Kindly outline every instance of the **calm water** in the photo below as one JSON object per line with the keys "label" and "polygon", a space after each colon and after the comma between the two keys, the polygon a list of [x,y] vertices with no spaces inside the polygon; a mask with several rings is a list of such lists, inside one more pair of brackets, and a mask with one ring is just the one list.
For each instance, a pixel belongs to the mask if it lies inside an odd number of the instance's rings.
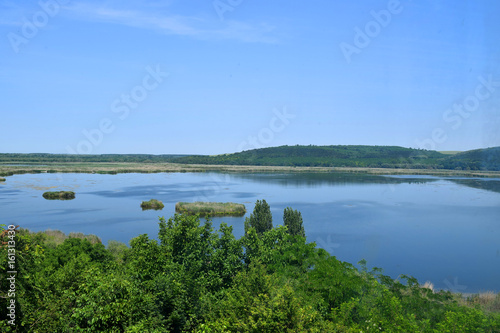
{"label": "calm water", "polygon": [[[3,223],[14,224],[36,231],[50,229],[97,234],[105,243],[112,238],[126,243],[132,238],[144,232],[156,239],[158,228],[158,216],[171,217],[174,213],[174,204],[179,201],[231,201],[245,204],[249,215],[257,199],[265,199],[271,205],[274,225],[281,224],[283,208],[289,206],[302,212],[308,241],[314,241],[341,260],[355,263],[364,258],[370,267],[383,267],[384,273],[395,278],[400,274],[414,275],[422,283],[429,280],[438,288],[467,293],[488,290],[500,291],[500,179],[478,179],[405,176],[393,177],[322,174],[243,174],[194,173],[160,173],[107,175],[89,174],[48,174],[18,175],[7,177],[6,183],[0,183],[0,203]],[[68,201],[44,200],[41,193],[48,190],[71,190],[76,192],[76,199]],[[214,218],[214,227],[223,221],[233,226],[236,237],[243,235],[243,218],[226,218]],[[162,200],[166,206],[162,211],[141,211],[140,202],[152,198]]]}

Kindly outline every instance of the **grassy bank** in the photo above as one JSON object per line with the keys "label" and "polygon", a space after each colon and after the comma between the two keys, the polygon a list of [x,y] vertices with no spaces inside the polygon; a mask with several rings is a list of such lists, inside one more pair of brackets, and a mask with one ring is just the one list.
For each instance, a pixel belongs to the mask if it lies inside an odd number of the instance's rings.
{"label": "grassy bank", "polygon": [[209,202],[194,202],[190,203],[186,202],[178,202],[175,206],[176,212],[184,214],[193,215],[199,214],[201,216],[242,216],[246,213],[246,209],[244,205],[235,203]]}
{"label": "grassy bank", "polygon": [[465,295],[461,294],[455,294],[456,299],[459,304],[472,308],[479,308],[488,313],[500,313],[500,293],[496,293],[492,291],[481,292],[481,293]]}
{"label": "grassy bank", "polygon": [[321,172],[357,173],[381,175],[425,175],[448,176],[475,177],[500,177],[500,171],[482,171],[460,170],[436,169],[409,169],[387,168],[345,167],[303,167],[281,166],[259,166],[237,165],[207,165],[187,164],[165,163],[108,163],[94,162],[92,163],[47,163],[43,165],[19,166],[0,164],[0,176],[9,176],[17,174],[50,173],[88,173],[107,174],[130,173],[149,173],[172,172],[224,172],[247,173],[288,173]]}

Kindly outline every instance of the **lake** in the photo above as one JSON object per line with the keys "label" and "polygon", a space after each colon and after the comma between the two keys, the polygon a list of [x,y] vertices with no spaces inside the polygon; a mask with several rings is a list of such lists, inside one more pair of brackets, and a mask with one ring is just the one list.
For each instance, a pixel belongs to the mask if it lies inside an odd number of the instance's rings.
{"label": "lake", "polygon": [[[271,206],[274,225],[282,224],[283,209],[288,206],[301,211],[308,241],[313,241],[341,260],[354,263],[366,258],[369,267],[383,267],[383,273],[394,278],[401,274],[413,275],[422,283],[429,280],[438,288],[467,293],[487,290],[500,291],[500,179],[457,178],[424,176],[376,176],[328,173],[306,174],[243,174],[197,173],[120,174],[116,175],[85,174],[17,174],[8,178],[6,182],[0,184],[0,203],[2,214],[2,223],[19,225],[34,231],[57,229],[66,233],[79,232],[98,235],[105,245],[109,239],[128,243],[131,238],[146,233],[152,238],[157,238],[159,216],[169,217],[174,214],[174,204],[179,201],[229,201],[245,204],[249,216],[257,199],[265,199]],[[76,199],[67,201],[45,200],[41,195],[48,190],[70,190],[76,192]],[[244,231],[244,217],[213,218],[214,228],[223,221],[232,226],[236,237],[242,236]],[[152,198],[163,201],[165,208],[161,211],[141,211],[140,202]]]}

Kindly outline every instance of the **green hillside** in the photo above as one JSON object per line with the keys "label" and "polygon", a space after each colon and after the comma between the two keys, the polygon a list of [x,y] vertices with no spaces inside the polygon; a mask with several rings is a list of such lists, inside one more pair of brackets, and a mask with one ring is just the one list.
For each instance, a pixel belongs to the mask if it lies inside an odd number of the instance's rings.
{"label": "green hillside", "polygon": [[434,151],[406,148],[395,146],[371,146],[357,145],[317,146],[297,146],[282,146],[250,150],[238,153],[210,156],[194,155],[175,159],[175,163],[212,164],[245,165],[297,166],[350,167],[399,168],[435,168],[446,155]]}
{"label": "green hillside", "polygon": [[396,146],[339,145],[333,146],[297,145],[293,146],[282,146],[250,150],[237,153],[208,156],[200,155],[185,156],[174,159],[175,163],[198,164],[231,165],[244,165],[297,166],[340,167],[400,168],[427,169],[476,170],[500,171],[500,147],[472,150],[451,155],[435,151],[407,148]]}
{"label": "green hillside", "polygon": [[481,170],[500,171],[500,147],[491,147],[493,148],[479,149],[467,151],[451,156],[447,158],[443,161],[444,167],[448,169],[455,169],[457,168],[465,170]]}

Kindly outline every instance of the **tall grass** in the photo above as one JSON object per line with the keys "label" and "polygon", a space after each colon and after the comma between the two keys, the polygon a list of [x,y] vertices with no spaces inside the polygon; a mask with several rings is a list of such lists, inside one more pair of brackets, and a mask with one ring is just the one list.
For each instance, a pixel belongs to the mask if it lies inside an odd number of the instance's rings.
{"label": "tall grass", "polygon": [[244,205],[235,203],[209,202],[194,202],[190,203],[186,202],[178,202],[175,206],[176,212],[181,214],[207,216],[242,216],[246,213],[246,209]]}
{"label": "tall grass", "polygon": [[459,303],[471,307],[479,307],[487,312],[491,312],[500,313],[500,293],[495,293],[492,291],[483,292],[465,297],[461,297]]}
{"label": "tall grass", "polygon": [[47,247],[55,247],[63,243],[66,239],[71,238],[77,238],[89,240],[88,241],[93,244],[97,244],[102,243],[101,239],[97,236],[92,234],[84,234],[80,232],[71,232],[67,235],[63,232],[59,230],[53,230],[49,229],[44,231],[34,232],[27,229],[21,229],[21,232],[40,236]]}

